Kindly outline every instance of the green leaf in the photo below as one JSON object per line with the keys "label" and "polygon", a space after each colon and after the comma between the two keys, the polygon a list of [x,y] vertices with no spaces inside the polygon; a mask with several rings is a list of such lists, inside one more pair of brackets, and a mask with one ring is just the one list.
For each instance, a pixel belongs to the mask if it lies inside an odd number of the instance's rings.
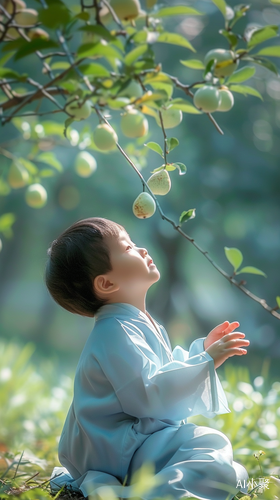
{"label": "green leaf", "polygon": [[184,163],[178,162],[176,162],[171,165],[175,166],[179,171],[179,175],[184,175],[186,173],[187,169],[186,165],[182,164]]}
{"label": "green leaf", "polygon": [[278,296],[276,297],[276,301],[277,303],[279,309],[280,307],[280,296]]}
{"label": "green leaf", "polygon": [[31,175],[35,175],[38,173],[38,169],[36,165],[32,162],[24,158],[20,157],[17,161],[28,170],[28,171]]}
{"label": "green leaf", "polygon": [[146,42],[147,41],[147,37],[149,32],[146,30],[141,30],[137,32],[136,33],[133,37],[133,41],[138,44],[141,44]]}
{"label": "green leaf", "polygon": [[152,174],[160,171],[164,169],[165,169],[166,165],[165,167],[165,164],[161,165],[161,166],[157,168],[150,172],[152,173]]}
{"label": "green leaf", "polygon": [[225,253],[226,256],[228,260],[232,265],[234,268],[235,273],[236,271],[240,266],[241,265],[243,260],[243,256],[240,250],[236,248],[232,248],[224,247]]}
{"label": "green leaf", "polygon": [[177,166],[176,168],[175,164],[167,164],[165,167],[167,171],[172,171],[176,170]]}
{"label": "green leaf", "polygon": [[169,138],[166,139],[167,151],[169,152],[171,151],[179,145],[179,142],[177,138],[173,137]]}
{"label": "green leaf", "polygon": [[22,75],[13,70],[9,68],[0,67],[0,78],[12,78],[18,80],[22,82],[26,81],[26,80],[28,76],[26,73]]}
{"label": "green leaf", "polygon": [[233,73],[227,80],[227,84],[231,82],[238,83],[245,81],[251,78],[255,73],[256,69],[253,67],[247,66]]}
{"label": "green leaf", "polygon": [[150,84],[152,88],[162,90],[166,92],[166,95],[169,100],[172,96],[174,88],[172,84],[168,84],[163,82],[151,82]]}
{"label": "green leaf", "polygon": [[13,40],[6,43],[5,44],[2,48],[2,52],[8,52],[12,51],[17,50],[22,46],[24,46],[27,42],[23,38],[19,38],[14,40]]}
{"label": "green leaf", "polygon": [[139,46],[138,46],[132,50],[126,55],[124,59],[124,63],[128,66],[129,66],[142,55],[148,50],[148,46],[147,44],[143,44]]}
{"label": "green leaf", "polygon": [[179,221],[179,223],[180,225],[185,222],[195,217],[195,210],[197,209],[193,208],[195,209],[190,209],[187,211],[183,211],[180,216]]}
{"label": "green leaf", "polygon": [[93,78],[102,77],[110,77],[110,73],[103,65],[96,63],[89,63],[91,64],[84,65],[80,65],[79,68],[82,73],[87,76],[92,76]]}
{"label": "green leaf", "polygon": [[194,69],[204,69],[205,67],[204,63],[202,61],[195,59],[191,59],[187,60],[180,60],[180,63],[187,67]]}
{"label": "green leaf", "polygon": [[47,40],[38,38],[24,44],[23,46],[19,48],[15,54],[14,59],[18,60],[31,54],[39,50],[40,51],[46,49],[55,48],[59,47],[59,44],[52,40]]}
{"label": "green leaf", "polygon": [[251,87],[243,85],[240,85],[230,84],[229,87],[232,92],[235,92],[240,93],[246,96],[247,96],[247,94],[255,96],[263,100],[263,98],[261,94],[255,89]]}
{"label": "green leaf", "polygon": [[225,1],[223,0],[212,0],[212,1],[221,12],[222,13],[225,18],[226,16],[226,6],[227,6]]}
{"label": "green leaf", "polygon": [[260,65],[266,68],[278,76],[278,69],[274,63],[273,63],[269,60],[263,57],[255,55],[250,55],[252,56],[247,56],[243,57],[243,60],[250,61]]}
{"label": "green leaf", "polygon": [[[118,42],[118,39],[108,31],[105,27],[98,25],[86,24],[88,25],[83,26],[78,29],[79,31],[88,32],[92,33],[107,41],[112,42]],[[122,43],[120,47],[123,51],[123,47]]]}
{"label": "green leaf", "polygon": [[16,216],[12,213],[5,213],[7,214],[3,214],[0,218],[0,232],[2,232],[8,238],[12,236],[12,232],[11,228],[14,223],[16,219]]}
{"label": "green leaf", "polygon": [[277,36],[278,30],[278,26],[276,25],[269,25],[262,28],[258,29],[254,31],[253,32],[247,45],[249,49],[269,39]]}
{"label": "green leaf", "polygon": [[67,61],[59,61],[54,63],[50,66],[52,70],[64,70],[69,68],[70,67],[70,63]]}
{"label": "green leaf", "polygon": [[223,35],[228,41],[230,45],[230,48],[234,48],[237,46],[238,42],[238,36],[233,33],[223,29],[222,29],[218,31],[220,32],[219,33]]}
{"label": "green leaf", "polygon": [[43,24],[45,26],[52,29],[56,28],[60,26],[69,24],[72,18],[71,13],[64,3],[57,2],[49,4],[47,9],[40,9],[38,18]]}
{"label": "green leaf", "polygon": [[39,172],[39,176],[43,178],[48,177],[52,177],[54,175],[54,171],[50,169],[43,169]]}
{"label": "green leaf", "polygon": [[163,157],[164,157],[163,152],[163,151],[160,145],[155,142],[149,142],[146,144],[143,145],[145,146],[161,155]]}
{"label": "green leaf", "polygon": [[175,33],[163,32],[158,37],[156,41],[156,42],[167,43],[185,47],[188,48],[194,52],[196,52],[196,51],[189,41],[184,37],[181,35]]}
{"label": "green leaf", "polygon": [[130,98],[120,97],[116,99],[108,99],[107,103],[110,108],[114,109],[118,109],[122,108],[126,106],[130,103]]}
{"label": "green leaf", "polygon": [[249,266],[242,268],[240,271],[236,272],[236,274],[247,273],[262,275],[262,276],[267,277],[265,273],[260,270],[256,268],[251,266]]}
{"label": "green leaf", "polygon": [[94,44],[90,43],[82,44],[78,49],[77,54],[81,57],[97,57],[95,58],[104,57],[110,57],[122,60],[122,56],[119,51],[109,44],[105,45],[100,42]]}
{"label": "green leaf", "polygon": [[47,164],[52,166],[53,167],[58,171],[61,172],[63,171],[63,167],[61,163],[52,152],[44,152],[37,156],[36,160]]}
{"label": "green leaf", "polygon": [[185,6],[181,6],[177,5],[179,6],[169,7],[164,7],[155,12],[149,14],[149,17],[163,17],[175,15],[202,15],[203,13],[191,7]]}
{"label": "green leaf", "polygon": [[83,12],[79,12],[79,13],[75,15],[75,18],[80,19],[85,21],[89,21],[90,17],[90,14],[88,12],[84,11]]}
{"label": "green leaf", "polygon": [[46,134],[47,135],[53,135],[62,136],[63,134],[64,128],[63,124],[57,123],[59,122],[47,121],[43,121],[45,122],[41,122],[41,124],[43,127]]}
{"label": "green leaf", "polygon": [[186,100],[185,100],[181,98],[177,98],[172,100],[172,103],[170,107],[172,107],[176,109],[180,109],[181,111],[185,113],[196,114],[201,114],[201,112]]}
{"label": "green leaf", "polygon": [[[270,47],[266,47],[260,50],[257,54],[258,55],[262,55],[276,57],[280,57],[280,46],[272,46]],[[280,2],[280,0],[279,0],[279,4]]]}
{"label": "green leaf", "polygon": [[68,117],[65,121],[65,127],[63,133],[66,139],[67,137],[67,130],[70,125],[76,120],[74,119],[69,117],[69,119]]}

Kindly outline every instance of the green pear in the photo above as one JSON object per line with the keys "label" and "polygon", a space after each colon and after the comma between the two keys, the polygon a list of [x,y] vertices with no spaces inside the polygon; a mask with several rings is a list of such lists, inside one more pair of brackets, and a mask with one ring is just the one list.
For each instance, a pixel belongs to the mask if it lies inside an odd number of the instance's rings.
{"label": "green pear", "polygon": [[27,170],[19,163],[15,162],[13,162],[10,167],[8,175],[8,182],[11,187],[15,189],[17,189],[23,187],[28,184],[29,178],[29,174]]}
{"label": "green pear", "polygon": [[[165,109],[161,109],[162,118],[164,127],[165,129],[169,128],[173,128],[177,126],[181,123],[183,116],[182,111],[178,109],[170,107],[170,108]],[[155,118],[157,123],[161,128],[161,121],[159,115]]]}
{"label": "green pear", "polygon": [[47,192],[44,187],[40,184],[36,183],[29,186],[28,187],[25,193],[25,198],[27,205],[33,208],[41,208],[46,204],[47,200]]}
{"label": "green pear", "polygon": [[141,137],[147,134],[148,130],[148,121],[145,117],[143,113],[135,109],[131,109],[124,114],[121,118],[120,124],[122,132],[126,137],[133,138]]}
{"label": "green pear", "polygon": [[95,158],[89,153],[85,151],[80,151],[76,157],[75,162],[75,170],[79,176],[84,177],[88,177],[94,173],[97,167],[97,164]]}
{"label": "green pear", "polygon": [[4,7],[6,11],[10,14],[12,14],[14,9],[14,7],[13,3],[15,4],[15,6],[16,12],[25,8],[26,8],[26,3],[22,0],[14,0],[14,2],[10,1],[12,0],[6,0],[4,3]]}
{"label": "green pear", "polygon": [[232,93],[227,89],[219,89],[220,98],[221,98],[219,105],[216,111],[222,112],[226,112],[230,110],[233,107],[234,103],[234,98]]}
{"label": "green pear", "polygon": [[65,110],[72,117],[76,120],[78,121],[86,119],[89,117],[92,111],[91,102],[88,100],[84,102],[80,99],[74,100],[74,96],[72,96],[67,100]]}
{"label": "green pear", "polygon": [[196,107],[204,112],[209,113],[216,111],[219,105],[221,97],[220,96],[219,90],[215,87],[211,85],[205,85],[197,90],[194,95],[193,101]]}
{"label": "green pear", "polygon": [[37,23],[38,19],[38,12],[34,9],[21,9],[17,11],[17,12],[14,19],[17,24],[22,27],[34,25]]}
{"label": "green pear", "polygon": [[169,174],[166,169],[163,169],[158,172],[154,173],[148,180],[147,183],[153,194],[158,195],[165,195],[170,191],[171,187],[171,180]]}
{"label": "green pear", "polygon": [[48,40],[49,38],[49,34],[44,30],[40,28],[33,28],[29,30],[28,31],[28,37],[31,39],[29,40],[42,39]]}
{"label": "green pear", "polygon": [[133,212],[136,217],[142,219],[148,218],[152,216],[155,212],[156,208],[156,204],[154,200],[150,194],[146,192],[142,192],[135,200],[133,204]]}
{"label": "green pear", "polygon": [[93,133],[93,138],[94,142],[98,149],[102,151],[110,151],[116,148],[116,144],[118,141],[118,137],[114,129],[108,125],[104,123],[97,126]]}
{"label": "green pear", "polygon": [[143,90],[140,84],[141,83],[139,83],[133,79],[133,81],[132,79],[121,92],[119,92],[118,96],[122,97],[137,98],[142,97],[143,93]]}
{"label": "green pear", "polygon": [[214,68],[214,76],[219,77],[225,77],[231,75],[235,70],[239,64],[239,60],[234,61],[235,55],[233,51],[224,49],[213,49],[208,52],[205,57],[204,62],[206,66],[211,59],[216,59],[217,61]]}

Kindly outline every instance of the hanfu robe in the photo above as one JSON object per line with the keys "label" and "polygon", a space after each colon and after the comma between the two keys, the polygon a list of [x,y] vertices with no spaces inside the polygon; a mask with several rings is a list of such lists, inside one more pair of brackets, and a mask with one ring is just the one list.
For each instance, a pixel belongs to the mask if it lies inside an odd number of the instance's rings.
{"label": "hanfu robe", "polygon": [[226,396],[215,370],[213,358],[204,350],[204,338],[195,340],[187,351],[178,345],[172,350],[168,335],[164,328],[149,316],[130,304],[116,303],[103,306],[97,313],[93,330],[84,347],[77,367],[74,384],[74,397],[64,425],[59,444],[59,460],[64,467],[56,467],[53,472],[51,484],[53,489],[59,488],[64,484],[81,491],[85,496],[98,494],[104,485],[111,485],[119,498],[129,498],[131,494],[131,482],[133,474],[146,462],[153,463],[154,476],[160,484],[141,496],[145,500],[169,496],[173,498],[194,497],[209,500],[221,500],[230,499],[240,490],[246,493],[247,471],[243,466],[234,461],[231,443],[225,435],[217,430],[187,422],[188,417],[199,415],[211,418],[229,412]]}

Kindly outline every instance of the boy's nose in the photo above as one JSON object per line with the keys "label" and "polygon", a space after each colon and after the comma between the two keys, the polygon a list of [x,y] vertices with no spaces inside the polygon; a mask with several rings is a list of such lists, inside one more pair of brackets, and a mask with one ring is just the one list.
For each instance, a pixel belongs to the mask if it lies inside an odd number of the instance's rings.
{"label": "boy's nose", "polygon": [[148,253],[146,249],[144,248],[140,248],[139,251],[140,249],[140,254],[144,256],[145,257]]}

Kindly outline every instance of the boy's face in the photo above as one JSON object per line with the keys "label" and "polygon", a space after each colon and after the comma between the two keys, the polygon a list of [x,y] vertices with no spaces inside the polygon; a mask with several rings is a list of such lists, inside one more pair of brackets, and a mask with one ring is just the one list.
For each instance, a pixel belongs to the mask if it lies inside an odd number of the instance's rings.
{"label": "boy's face", "polygon": [[136,289],[147,290],[151,285],[159,280],[160,274],[156,266],[153,262],[146,249],[138,247],[132,242],[129,236],[125,231],[121,231],[118,238],[111,238],[106,241],[109,248],[110,256],[110,260],[112,267],[112,271],[109,271],[108,276],[112,281],[117,282],[120,287],[125,291]]}

